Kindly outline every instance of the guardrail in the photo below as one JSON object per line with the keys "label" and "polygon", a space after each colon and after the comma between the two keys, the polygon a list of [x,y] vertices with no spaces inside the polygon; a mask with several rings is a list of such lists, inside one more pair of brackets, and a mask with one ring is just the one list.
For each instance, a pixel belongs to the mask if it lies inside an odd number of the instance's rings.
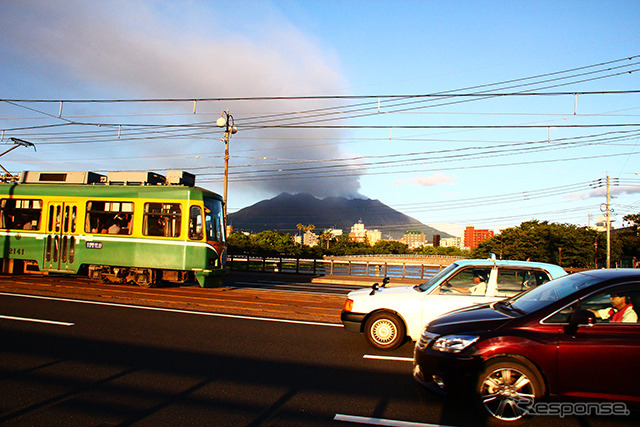
{"label": "guardrail", "polygon": [[414,262],[386,262],[334,260],[328,259],[305,259],[290,257],[266,257],[239,255],[228,255],[227,265],[231,270],[246,271],[323,275],[337,275],[371,277],[385,277],[415,279],[428,279],[448,265],[437,265]]}

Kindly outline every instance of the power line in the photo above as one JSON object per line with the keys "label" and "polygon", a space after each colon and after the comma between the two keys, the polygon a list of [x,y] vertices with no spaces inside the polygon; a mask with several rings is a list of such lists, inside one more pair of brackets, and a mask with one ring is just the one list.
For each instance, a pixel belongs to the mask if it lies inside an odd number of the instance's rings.
{"label": "power line", "polygon": [[[239,97],[165,98],[140,98],[118,99],[39,99],[25,98],[21,99],[5,98],[0,98],[0,102],[14,103],[84,103],[97,104],[120,103],[160,103],[211,102],[262,101],[314,100],[398,99],[428,98],[457,97],[481,97],[488,96],[497,97],[520,96],[547,96],[602,95],[635,94],[640,93],[640,90],[613,90],[609,91],[575,91],[553,92],[479,92],[458,93],[448,92],[417,94],[404,94],[350,95],[317,95],[295,96],[269,96]],[[42,111],[34,110],[44,115],[56,118],[62,118]],[[27,107],[15,105],[22,108]],[[639,70],[631,70],[634,72]]]}

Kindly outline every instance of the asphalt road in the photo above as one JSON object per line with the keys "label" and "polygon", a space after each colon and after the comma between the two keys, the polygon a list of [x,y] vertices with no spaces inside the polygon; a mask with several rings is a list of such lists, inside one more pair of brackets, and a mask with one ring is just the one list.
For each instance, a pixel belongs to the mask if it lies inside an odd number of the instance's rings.
{"label": "asphalt road", "polygon": [[[3,292],[0,296],[0,425],[127,425],[312,426],[373,424],[382,425],[484,425],[486,420],[471,410],[469,402],[447,399],[422,391],[411,378],[411,342],[390,353],[374,352],[361,336],[347,332],[337,323],[267,317],[258,312],[251,316],[165,307],[134,307],[111,301],[84,301]],[[527,421],[532,425],[637,425],[638,416],[614,419],[569,417],[564,419],[541,417]]]}
{"label": "asphalt road", "polygon": [[[362,341],[334,324],[277,322],[272,320],[214,316],[193,313],[161,311],[16,296],[0,295],[0,340],[2,344],[0,390],[0,421],[5,425],[266,425],[331,425],[337,414],[366,416],[407,417],[407,409],[421,417],[427,416],[425,408],[417,408],[415,389],[409,374],[411,365],[409,361],[383,361],[363,358],[363,353],[370,353]],[[406,346],[394,356],[410,357],[410,346]]]}

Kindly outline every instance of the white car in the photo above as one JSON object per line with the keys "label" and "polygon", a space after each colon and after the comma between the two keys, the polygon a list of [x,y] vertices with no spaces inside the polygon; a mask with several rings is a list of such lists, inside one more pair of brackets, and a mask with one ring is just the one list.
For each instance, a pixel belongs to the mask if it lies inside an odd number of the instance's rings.
{"label": "white car", "polygon": [[388,279],[383,282],[382,287],[375,284],[372,288],[350,291],[340,318],[348,331],[364,333],[368,342],[377,349],[393,349],[403,344],[408,335],[414,342],[419,338],[425,324],[447,312],[468,306],[501,300],[567,274],[562,267],[552,264],[533,262],[489,259],[475,260],[458,260],[424,283],[418,286],[386,286]]}

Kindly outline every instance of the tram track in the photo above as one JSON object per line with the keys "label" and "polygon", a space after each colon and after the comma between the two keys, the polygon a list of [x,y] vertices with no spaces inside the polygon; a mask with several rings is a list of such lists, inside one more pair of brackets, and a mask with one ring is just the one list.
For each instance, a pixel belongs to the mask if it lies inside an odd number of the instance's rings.
{"label": "tram track", "polygon": [[281,289],[276,292],[266,287],[235,286],[232,282],[216,288],[201,288],[196,285],[175,285],[153,288],[142,288],[131,285],[105,284],[83,277],[59,275],[0,275],[0,292],[45,296],[146,306],[181,309],[228,314],[249,315],[287,319],[336,323],[340,323],[340,312],[344,299],[344,295],[330,295]]}

